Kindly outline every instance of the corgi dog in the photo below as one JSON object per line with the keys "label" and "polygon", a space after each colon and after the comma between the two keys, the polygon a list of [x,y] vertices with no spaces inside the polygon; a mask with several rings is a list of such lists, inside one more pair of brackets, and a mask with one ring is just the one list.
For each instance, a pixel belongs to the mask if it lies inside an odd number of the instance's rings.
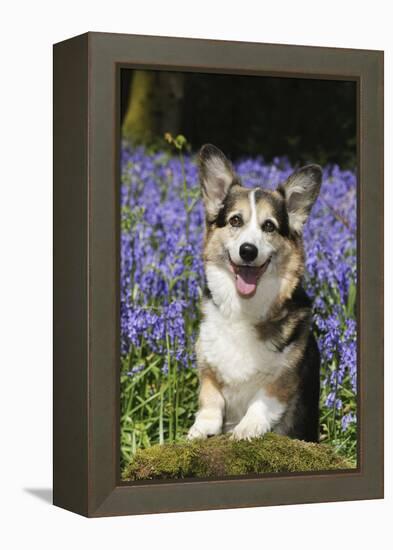
{"label": "corgi dog", "polygon": [[207,286],[202,305],[202,319],[196,346],[197,361],[200,383],[198,412],[188,434],[188,439],[201,438],[228,432],[237,440],[259,437],[270,431],[307,441],[318,442],[319,423],[320,357],[316,341],[311,330],[312,318],[311,302],[302,287],[304,260],[302,229],[320,190],[323,173],[318,165],[307,165],[294,173],[273,191],[258,187],[250,189],[243,186],[231,163],[217,147],[207,144],[202,147],[199,156],[200,179],[206,219],[204,250],[203,255]]}

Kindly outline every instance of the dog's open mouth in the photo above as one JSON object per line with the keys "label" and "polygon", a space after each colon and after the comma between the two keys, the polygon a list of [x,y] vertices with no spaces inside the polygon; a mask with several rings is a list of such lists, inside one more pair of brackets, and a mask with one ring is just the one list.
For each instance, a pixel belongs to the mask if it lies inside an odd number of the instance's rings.
{"label": "dog's open mouth", "polygon": [[255,294],[258,282],[260,278],[266,270],[270,262],[270,258],[262,265],[257,267],[244,265],[235,265],[230,258],[230,265],[231,269],[235,276],[235,280],[236,288],[240,295],[244,297],[251,297]]}

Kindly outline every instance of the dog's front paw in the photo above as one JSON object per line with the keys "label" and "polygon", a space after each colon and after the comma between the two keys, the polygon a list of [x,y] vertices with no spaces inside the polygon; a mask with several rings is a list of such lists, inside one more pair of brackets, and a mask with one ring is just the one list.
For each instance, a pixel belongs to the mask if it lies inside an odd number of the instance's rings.
{"label": "dog's front paw", "polygon": [[221,434],[222,428],[222,418],[208,415],[199,415],[193,425],[190,429],[187,436],[188,440],[197,439],[203,439],[208,437],[208,436]]}
{"label": "dog's front paw", "polygon": [[244,417],[234,429],[231,433],[231,439],[238,440],[250,440],[254,438],[263,436],[269,429],[268,424],[262,420],[257,418],[250,418]]}
{"label": "dog's front paw", "polygon": [[204,431],[199,428],[197,423],[195,423],[190,429],[187,435],[187,439],[189,440],[198,439],[204,439],[208,436],[207,435]]}

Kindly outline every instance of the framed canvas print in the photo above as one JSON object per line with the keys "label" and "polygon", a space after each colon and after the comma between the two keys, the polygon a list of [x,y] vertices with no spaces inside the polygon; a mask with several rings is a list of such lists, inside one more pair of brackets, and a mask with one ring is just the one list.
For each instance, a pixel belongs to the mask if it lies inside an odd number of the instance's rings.
{"label": "framed canvas print", "polygon": [[383,52],[94,33],[89,33],[54,45],[54,504],[90,517],[375,498],[383,497]]}

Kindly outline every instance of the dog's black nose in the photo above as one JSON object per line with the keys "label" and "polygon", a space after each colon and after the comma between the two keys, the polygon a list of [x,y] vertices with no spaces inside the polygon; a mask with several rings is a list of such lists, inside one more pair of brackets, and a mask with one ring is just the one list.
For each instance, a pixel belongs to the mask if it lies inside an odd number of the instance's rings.
{"label": "dog's black nose", "polygon": [[240,247],[239,252],[240,256],[244,261],[248,262],[252,262],[256,258],[258,254],[258,250],[256,246],[250,243],[243,243]]}

